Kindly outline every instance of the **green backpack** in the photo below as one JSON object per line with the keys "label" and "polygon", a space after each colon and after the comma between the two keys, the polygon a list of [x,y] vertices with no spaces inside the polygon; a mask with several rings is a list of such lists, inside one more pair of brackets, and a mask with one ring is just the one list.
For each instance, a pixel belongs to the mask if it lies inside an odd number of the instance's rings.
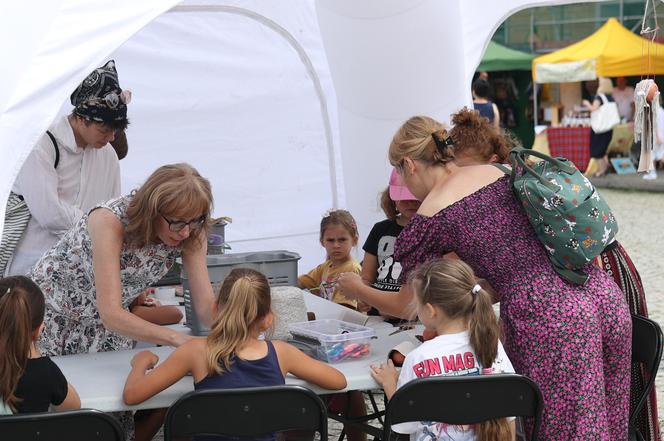
{"label": "green backpack", "polygon": [[[608,205],[585,176],[566,158],[553,158],[539,152],[517,146],[510,151],[511,171],[504,167],[498,167],[510,176],[510,184],[517,198],[521,203],[540,241],[544,246],[555,269],[562,277],[573,283],[583,285],[589,277],[582,270],[584,266],[598,256],[617,234],[618,230],[617,222]],[[530,155],[538,157],[543,160],[531,166],[524,161]]]}

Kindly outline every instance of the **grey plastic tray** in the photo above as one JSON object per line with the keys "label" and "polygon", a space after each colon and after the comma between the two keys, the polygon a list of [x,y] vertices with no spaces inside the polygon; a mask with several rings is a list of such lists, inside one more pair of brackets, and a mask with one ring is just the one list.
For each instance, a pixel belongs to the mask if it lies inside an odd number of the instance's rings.
{"label": "grey plastic tray", "polygon": [[[211,283],[213,284],[216,297],[220,285],[233,268],[251,268],[261,272],[266,276],[271,286],[297,286],[298,261],[301,257],[298,253],[282,250],[239,253],[233,253],[207,256],[207,265]],[[194,335],[205,335],[209,332],[209,328],[202,325],[195,313],[194,300],[191,296],[189,282],[183,265],[181,276],[185,306],[186,325],[191,329]]]}

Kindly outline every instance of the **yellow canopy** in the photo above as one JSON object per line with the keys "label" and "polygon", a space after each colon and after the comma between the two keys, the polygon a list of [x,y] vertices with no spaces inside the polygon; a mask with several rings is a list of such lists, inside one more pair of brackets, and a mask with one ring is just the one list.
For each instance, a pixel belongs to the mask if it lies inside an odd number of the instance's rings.
{"label": "yellow canopy", "polygon": [[[615,18],[611,18],[595,32],[586,38],[563,49],[535,58],[532,63],[533,79],[539,83],[564,82],[590,80],[598,77],[635,76],[664,73],[664,44],[652,43],[622,26]],[[650,66],[648,62],[648,51],[651,57]]]}

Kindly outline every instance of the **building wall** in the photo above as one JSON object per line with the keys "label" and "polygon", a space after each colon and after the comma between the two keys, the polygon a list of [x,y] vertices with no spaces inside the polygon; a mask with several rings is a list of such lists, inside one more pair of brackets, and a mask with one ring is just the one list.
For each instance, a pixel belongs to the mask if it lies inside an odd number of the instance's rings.
{"label": "building wall", "polygon": [[[644,0],[617,0],[608,2],[594,3],[583,3],[571,5],[532,8],[516,13],[505,21],[496,32],[493,39],[500,44],[519,50],[532,53],[546,53],[566,46],[588,36],[602,25],[609,17],[615,17],[629,29],[639,31],[644,10]],[[658,20],[664,24],[664,7],[659,7],[658,12]],[[653,21],[650,27],[654,27]]]}

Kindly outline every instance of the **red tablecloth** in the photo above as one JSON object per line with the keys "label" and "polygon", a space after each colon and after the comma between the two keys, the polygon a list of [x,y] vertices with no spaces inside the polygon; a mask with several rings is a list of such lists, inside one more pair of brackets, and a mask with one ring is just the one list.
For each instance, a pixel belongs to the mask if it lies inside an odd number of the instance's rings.
{"label": "red tablecloth", "polygon": [[551,156],[556,157],[560,156],[568,159],[573,162],[580,171],[585,171],[588,165],[590,158],[590,127],[549,127],[547,130],[548,143]]}

